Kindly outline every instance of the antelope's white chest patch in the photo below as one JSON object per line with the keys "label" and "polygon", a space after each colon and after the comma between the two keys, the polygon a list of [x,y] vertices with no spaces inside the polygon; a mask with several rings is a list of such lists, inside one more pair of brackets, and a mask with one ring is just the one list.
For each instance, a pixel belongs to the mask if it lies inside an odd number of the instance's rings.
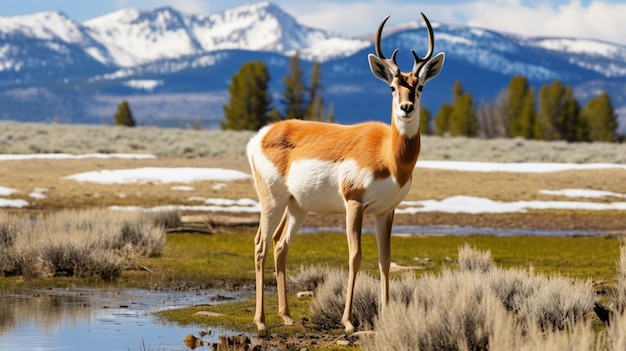
{"label": "antelope's white chest patch", "polygon": [[410,187],[410,181],[401,188],[393,178],[376,179],[370,169],[358,167],[357,162],[353,160],[345,160],[341,162],[333,162],[309,159],[295,161],[289,168],[286,179],[287,189],[300,206],[309,211],[322,214],[337,213],[345,213],[345,202],[344,195],[348,187],[360,196],[359,200],[363,202],[366,213],[382,213],[396,207],[404,197]]}

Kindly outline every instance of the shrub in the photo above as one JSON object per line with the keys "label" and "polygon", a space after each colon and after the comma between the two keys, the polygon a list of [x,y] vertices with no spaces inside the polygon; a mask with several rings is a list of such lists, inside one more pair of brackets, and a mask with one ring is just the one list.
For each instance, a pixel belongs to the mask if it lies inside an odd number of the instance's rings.
{"label": "shrub", "polygon": [[20,275],[22,264],[20,251],[16,244],[19,240],[19,238],[25,236],[24,232],[29,230],[31,224],[28,218],[20,218],[2,213],[0,213],[0,274],[4,276]]}
{"label": "shrub", "polygon": [[609,297],[613,300],[614,309],[618,312],[624,312],[626,308],[626,246],[620,246],[620,259],[617,264],[617,284],[615,288],[609,292]]}
{"label": "shrub", "polygon": [[[419,281],[414,300],[407,306],[398,301],[393,301],[375,322],[375,337],[364,340],[363,350],[488,350],[493,337],[510,338],[515,328],[514,323],[492,292],[482,286],[475,273],[467,272],[460,274],[466,277],[461,279],[451,272],[439,278],[432,276]],[[420,296],[417,290],[425,294]],[[464,284],[457,284],[462,280]]]}
{"label": "shrub", "polygon": [[[317,328],[326,330],[337,328],[340,324],[345,306],[345,302],[347,290],[348,273],[344,271],[333,269],[329,269],[322,285],[318,287],[315,293],[316,297],[311,307],[311,321]],[[371,329],[375,317],[379,308],[380,283],[376,279],[365,273],[358,273],[353,298],[353,309],[352,322],[355,327],[360,327],[364,329]]]}
{"label": "shrub", "polygon": [[0,239],[5,243],[0,250],[0,270],[4,276],[19,275],[30,277],[55,276],[75,276],[82,277],[99,276],[107,281],[119,276],[123,268],[137,255],[154,256],[160,253],[165,243],[165,228],[158,223],[158,217],[137,212],[113,212],[103,209],[79,210],[66,210],[55,213],[40,215],[33,221],[13,215],[0,215]]}
{"label": "shrub", "polygon": [[318,265],[319,266],[309,266],[307,267],[301,266],[299,272],[294,276],[288,276],[290,287],[296,290],[301,291],[315,291],[319,286],[323,284],[330,271],[334,268],[327,267],[323,267]]}
{"label": "shrub", "polygon": [[491,255],[490,251],[481,252],[471,248],[468,244],[463,245],[465,246],[459,248],[458,256],[458,266],[460,271],[470,271],[487,272],[491,270],[495,265]]}
{"label": "shrub", "polygon": [[[353,311],[353,324],[362,329],[374,328],[375,336],[366,338],[363,345],[364,350],[392,349],[397,350],[431,350],[550,349],[550,345],[560,345],[568,349],[576,349],[594,342],[593,336],[587,339],[590,323],[583,320],[584,315],[593,307],[596,297],[590,281],[581,282],[558,276],[549,277],[518,269],[505,270],[495,267],[489,252],[483,254],[466,246],[459,249],[459,270],[444,269],[440,274],[427,274],[418,279],[412,271],[391,281],[389,306],[378,316],[380,285],[376,279],[364,273],[359,273],[355,289]],[[346,271],[330,270],[324,275],[317,268],[315,281],[324,281],[316,290],[316,298],[312,306],[312,322],[320,329],[339,328],[345,301],[347,275]],[[301,274],[311,276],[311,270],[301,269]]]}

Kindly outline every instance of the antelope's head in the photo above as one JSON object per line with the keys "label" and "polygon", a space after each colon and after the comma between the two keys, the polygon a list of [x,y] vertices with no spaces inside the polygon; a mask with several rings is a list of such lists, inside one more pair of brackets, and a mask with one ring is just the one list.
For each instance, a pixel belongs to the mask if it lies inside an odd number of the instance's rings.
{"label": "antelope's head", "polygon": [[392,109],[393,121],[405,122],[409,122],[419,116],[420,99],[423,88],[427,81],[438,75],[444,63],[444,54],[440,53],[433,57],[432,56],[434,48],[434,38],[432,26],[426,16],[422,12],[421,14],[427,25],[429,44],[428,52],[424,58],[419,58],[415,51],[411,50],[414,60],[414,64],[412,70],[408,73],[402,73],[399,68],[396,62],[397,48],[392,54],[391,59],[386,59],[381,50],[381,38],[383,27],[390,16],[386,17],[379,26],[376,34],[375,45],[376,55],[370,54],[368,57],[371,70],[376,77],[387,83],[391,89],[392,95]]}

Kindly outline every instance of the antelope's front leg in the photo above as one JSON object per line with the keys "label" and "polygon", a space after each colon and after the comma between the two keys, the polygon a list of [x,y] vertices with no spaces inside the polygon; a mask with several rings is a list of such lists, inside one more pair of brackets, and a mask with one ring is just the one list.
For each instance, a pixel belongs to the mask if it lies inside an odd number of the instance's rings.
{"label": "antelope's front leg", "polygon": [[376,235],[378,251],[379,265],[381,285],[381,310],[384,310],[389,300],[389,275],[391,259],[390,240],[394,214],[394,209],[389,212],[375,216],[376,231]]}
{"label": "antelope's front leg", "polygon": [[346,222],[347,237],[349,253],[349,277],[345,307],[341,322],[344,326],[346,331],[351,331],[355,328],[352,323],[352,309],[354,290],[356,278],[361,262],[361,234],[363,215],[363,208],[361,203],[350,199],[347,203]]}

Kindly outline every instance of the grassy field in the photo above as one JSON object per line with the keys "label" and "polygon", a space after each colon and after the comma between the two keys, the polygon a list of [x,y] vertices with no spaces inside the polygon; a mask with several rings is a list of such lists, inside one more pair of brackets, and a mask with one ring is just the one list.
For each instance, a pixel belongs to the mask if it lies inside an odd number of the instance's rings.
{"label": "grassy field", "polygon": [[[245,145],[253,133],[248,131],[236,132],[232,131],[164,129],[150,127],[128,128],[99,125],[77,125],[0,122],[0,154],[63,153],[77,154],[90,153],[142,153],[153,154],[161,157],[184,158],[194,158],[233,157],[244,156]],[[444,160],[506,162],[523,162],[626,163],[626,144],[592,143],[543,142],[520,139],[503,139],[485,140],[458,137],[450,138],[431,136],[422,136],[421,160]]]}

